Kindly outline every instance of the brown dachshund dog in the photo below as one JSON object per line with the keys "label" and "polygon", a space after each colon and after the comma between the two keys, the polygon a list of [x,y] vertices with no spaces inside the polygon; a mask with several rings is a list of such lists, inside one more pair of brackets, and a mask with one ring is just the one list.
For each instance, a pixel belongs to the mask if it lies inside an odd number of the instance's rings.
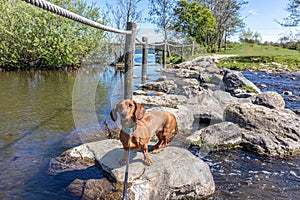
{"label": "brown dachshund dog", "polygon": [[168,145],[173,132],[174,131],[178,133],[176,118],[172,113],[164,111],[156,111],[146,112],[145,108],[140,105],[132,100],[128,99],[129,100],[123,100],[116,104],[110,114],[113,121],[116,121],[119,116],[121,122],[122,128],[120,132],[120,141],[122,142],[124,150],[125,150],[124,155],[120,162],[121,164],[125,164],[127,159],[128,155],[129,148],[133,150],[143,150],[144,160],[147,165],[151,165],[152,162],[148,154],[148,144],[150,140],[155,133],[159,141],[150,149],[155,153],[159,152]]}

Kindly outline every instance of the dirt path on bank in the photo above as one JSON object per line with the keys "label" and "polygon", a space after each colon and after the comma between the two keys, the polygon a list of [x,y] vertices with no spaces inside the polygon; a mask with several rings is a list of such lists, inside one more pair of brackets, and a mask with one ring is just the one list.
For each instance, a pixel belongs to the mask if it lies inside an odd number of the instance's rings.
{"label": "dirt path on bank", "polygon": [[204,57],[211,58],[216,62],[221,61],[219,60],[225,59],[231,57],[235,57],[239,55],[233,54],[214,54],[210,55],[205,55],[199,56],[191,61],[196,61],[200,59],[203,59]]}
{"label": "dirt path on bank", "polygon": [[225,59],[223,58],[235,57],[239,55],[233,54],[212,54],[214,55],[210,55],[213,59],[218,60]]}

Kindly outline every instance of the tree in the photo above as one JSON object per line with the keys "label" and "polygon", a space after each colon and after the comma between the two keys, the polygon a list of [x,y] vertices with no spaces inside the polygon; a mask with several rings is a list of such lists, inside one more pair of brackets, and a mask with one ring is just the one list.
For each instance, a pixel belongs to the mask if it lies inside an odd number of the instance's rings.
{"label": "tree", "polygon": [[[116,0],[116,5],[111,5],[108,3],[106,3],[108,10],[111,15],[111,26],[115,27],[122,30],[125,30],[127,22],[141,22],[143,21],[142,17],[143,15],[142,14],[143,10],[139,10],[139,4],[142,0]],[[117,43],[121,44],[120,45],[119,48],[119,52],[117,56],[120,62],[124,61],[123,60],[123,56],[122,58],[125,40],[125,35],[121,34],[116,34],[118,35],[113,34],[116,36]]]}
{"label": "tree", "polygon": [[283,26],[289,27],[292,26],[300,26],[300,0],[289,0],[288,6],[286,10],[289,12],[289,16],[285,18],[283,23],[279,23]]}
{"label": "tree", "polygon": [[286,48],[294,50],[300,50],[300,33],[296,33],[296,34],[291,31],[289,31],[279,38],[280,45],[284,48]]}
{"label": "tree", "polygon": [[[43,68],[52,69],[66,67],[80,67],[81,59],[101,43],[104,36],[102,30],[96,29],[71,20],[67,19],[37,8],[24,2],[15,0],[1,0],[0,9],[0,67],[7,69],[32,69]],[[92,5],[88,5],[84,0],[52,0],[51,2],[57,5],[61,6],[78,14],[100,23],[104,21],[104,16],[99,15],[99,9]]]}
{"label": "tree", "polygon": [[194,2],[190,2],[186,0],[180,0],[174,13],[174,17],[172,29],[176,31],[181,32],[187,35],[200,44],[212,47],[208,39],[210,34],[214,32],[216,23],[211,10],[200,5],[200,3],[195,1]]}
{"label": "tree", "polygon": [[149,0],[149,12],[150,18],[147,20],[150,22],[157,26],[157,27],[160,32],[161,29],[165,41],[168,41],[168,32],[169,32],[172,25],[173,12],[176,5],[177,0]]}
{"label": "tree", "polygon": [[257,44],[258,43],[262,40],[261,34],[257,32],[255,32],[253,36],[254,38],[254,42],[255,40]]}
{"label": "tree", "polygon": [[224,40],[225,44],[225,48],[226,46],[226,42],[228,37],[241,30],[244,26],[243,20],[240,15],[240,12],[243,8],[248,2],[244,0],[198,0],[202,6],[204,6],[212,10],[213,14],[216,19],[216,25],[215,32],[210,36],[212,41],[213,42],[217,44],[219,51],[221,48],[222,43]]}
{"label": "tree", "polygon": [[246,29],[242,30],[242,32],[240,36],[240,38],[239,38],[242,43],[256,43],[256,44],[260,42],[261,38],[261,34],[260,33],[251,31],[251,30],[249,27],[246,31]]}
{"label": "tree", "polygon": [[119,29],[124,30],[126,29],[126,26],[127,22],[141,22],[142,20],[142,14],[143,10],[139,10],[139,4],[142,0],[116,0],[116,5],[112,5],[108,3],[106,3],[106,5],[111,15],[111,19],[112,23],[111,25]]}

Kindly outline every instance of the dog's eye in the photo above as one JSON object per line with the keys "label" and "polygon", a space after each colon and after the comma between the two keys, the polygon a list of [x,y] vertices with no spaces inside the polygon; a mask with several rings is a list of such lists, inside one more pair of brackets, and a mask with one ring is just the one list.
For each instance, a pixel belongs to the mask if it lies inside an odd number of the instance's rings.
{"label": "dog's eye", "polygon": [[129,108],[132,108],[133,106],[133,104],[129,104]]}

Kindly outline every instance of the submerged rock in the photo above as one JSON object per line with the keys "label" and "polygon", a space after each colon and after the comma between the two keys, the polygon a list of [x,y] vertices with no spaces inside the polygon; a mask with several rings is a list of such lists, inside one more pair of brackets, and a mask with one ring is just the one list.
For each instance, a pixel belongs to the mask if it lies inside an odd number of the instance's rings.
{"label": "submerged rock", "polygon": [[290,91],[283,91],[283,94],[289,96],[291,96],[293,93]]}
{"label": "submerged rock", "polygon": [[270,109],[264,106],[256,105],[249,103],[245,103],[241,104],[235,104],[227,106],[224,112],[224,120],[232,122],[237,124],[241,127],[248,131],[243,132],[243,146],[255,152],[269,156],[276,156],[283,157],[287,156],[292,155],[300,151],[300,117],[293,112],[287,109],[283,110]]}

